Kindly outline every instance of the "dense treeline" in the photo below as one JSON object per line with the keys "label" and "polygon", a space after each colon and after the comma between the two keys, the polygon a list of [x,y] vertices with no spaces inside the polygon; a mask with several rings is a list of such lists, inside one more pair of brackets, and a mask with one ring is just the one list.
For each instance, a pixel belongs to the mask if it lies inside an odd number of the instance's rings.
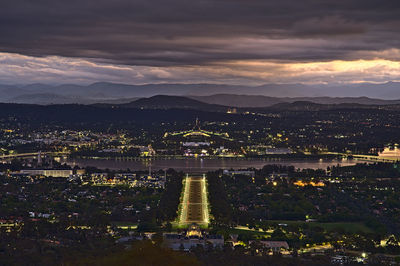
{"label": "dense treeline", "polygon": [[211,266],[232,265],[279,265],[283,266],[296,265],[302,266],[307,265],[326,265],[330,263],[328,257],[317,256],[317,258],[311,258],[304,260],[297,258],[286,258],[279,256],[260,256],[260,251],[264,249],[259,245],[252,245],[248,250],[239,245],[233,249],[229,247],[222,250],[208,250],[200,245],[191,249],[190,253],[175,252],[171,250],[162,247],[157,242],[153,243],[149,241],[134,243],[132,249],[114,252],[107,252],[98,256],[93,256],[89,258],[71,257],[70,261],[74,263],[85,265],[175,265],[207,265]]}
{"label": "dense treeline", "polygon": [[214,218],[216,223],[225,224],[230,224],[232,219],[232,209],[227,196],[223,181],[219,176],[219,172],[209,172],[207,175],[208,188],[210,205],[211,205],[211,213]]}
{"label": "dense treeline", "polygon": [[322,169],[296,169],[292,166],[280,165],[266,165],[259,170],[254,169],[256,174],[255,181],[263,182],[265,177],[271,174],[275,174],[284,173],[291,177],[301,178],[318,177],[325,177],[330,176],[334,177],[351,178],[355,177],[356,178],[400,178],[400,163],[388,163],[379,162],[375,163],[360,163],[355,165],[349,166],[336,166],[328,167],[327,171]]}
{"label": "dense treeline", "polygon": [[110,123],[113,124],[123,123],[125,128],[128,125],[125,123],[150,124],[157,122],[191,122],[198,118],[203,121],[215,119],[225,121],[245,120],[247,117],[239,115],[229,115],[225,113],[211,112],[193,110],[171,109],[166,110],[162,109],[153,110],[149,109],[122,108],[102,107],[70,104],[66,105],[50,105],[46,106],[36,105],[14,104],[0,104],[0,121],[8,121],[11,123],[17,121],[20,123],[27,123],[33,126],[46,124],[48,126],[52,124],[59,126],[65,124],[69,126],[76,125],[84,126],[84,124],[110,126]]}
{"label": "dense treeline", "polygon": [[159,207],[159,219],[165,221],[170,221],[176,218],[177,214],[178,206],[180,202],[180,196],[182,191],[184,174],[183,172],[177,172],[170,168],[167,172],[167,178],[164,192],[160,200]]}
{"label": "dense treeline", "polygon": [[364,164],[357,164],[353,166],[339,167],[332,167],[331,172],[333,176],[348,177],[365,178],[400,178],[400,163],[393,164],[389,163],[382,163],[368,164]]}
{"label": "dense treeline", "polygon": [[142,218],[138,224],[138,231],[141,232],[151,231],[155,231],[159,230],[163,222],[168,221],[168,222],[175,219],[177,215],[178,206],[180,201],[180,196],[182,189],[182,183],[184,175],[182,172],[177,172],[170,168],[167,172],[165,188],[164,192],[162,194],[157,208],[146,211]]}

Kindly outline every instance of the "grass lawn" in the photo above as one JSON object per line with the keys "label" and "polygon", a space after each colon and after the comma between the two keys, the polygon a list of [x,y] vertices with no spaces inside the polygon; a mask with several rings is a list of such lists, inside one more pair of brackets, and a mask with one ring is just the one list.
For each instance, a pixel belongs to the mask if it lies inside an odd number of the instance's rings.
{"label": "grass lawn", "polygon": [[361,232],[366,233],[370,233],[374,231],[363,223],[361,222],[348,222],[326,223],[315,222],[295,221],[284,221],[286,220],[275,221],[269,220],[269,222],[274,222],[278,224],[297,225],[307,225],[312,228],[313,227],[320,227],[328,231],[335,231],[340,230],[351,233]]}
{"label": "grass lawn", "polygon": [[269,235],[271,233],[267,232],[254,230],[243,229],[233,228],[234,229],[229,229],[229,233],[232,234],[243,234],[263,236]]}
{"label": "grass lawn", "polygon": [[[306,225],[310,228],[316,227],[320,227],[328,231],[341,231],[351,233],[363,232],[364,233],[370,233],[374,231],[361,222],[349,222],[327,223],[312,222],[298,221],[286,221],[282,220],[278,221],[273,221],[269,220],[269,222],[273,222],[277,224],[284,224],[298,226],[302,225]],[[249,237],[249,238],[253,237],[258,238],[265,237],[269,237],[273,232],[273,230],[266,231],[254,229],[250,229],[245,226],[238,226],[235,228],[226,229],[226,233],[231,234],[243,235]],[[282,229],[286,228],[282,225]]]}
{"label": "grass lawn", "polygon": [[[320,226],[328,231],[333,231],[342,230],[346,232],[354,233],[359,232],[369,233],[373,232],[371,229],[364,224],[360,222],[343,222],[341,223],[316,223],[316,226]],[[312,222],[310,226],[314,226]]]}

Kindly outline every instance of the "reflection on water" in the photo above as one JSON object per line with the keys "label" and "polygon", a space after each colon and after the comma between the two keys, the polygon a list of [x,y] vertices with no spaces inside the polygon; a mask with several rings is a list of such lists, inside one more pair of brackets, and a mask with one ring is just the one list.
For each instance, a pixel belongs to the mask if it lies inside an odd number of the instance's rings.
{"label": "reflection on water", "polygon": [[177,170],[197,172],[205,172],[218,169],[226,169],[257,168],[261,168],[265,165],[269,164],[292,165],[297,168],[304,169],[304,168],[321,169],[325,169],[329,166],[334,166],[338,165],[345,166],[353,165],[365,161],[353,159],[349,160],[328,159],[326,160],[291,160],[277,159],[273,160],[269,159],[213,159],[190,158],[186,159],[142,159],[132,160],[110,159],[65,159],[61,161],[73,166],[77,165],[81,167],[92,166],[102,169],[123,170],[121,169],[140,170],[145,170],[150,167],[154,170],[173,168]]}

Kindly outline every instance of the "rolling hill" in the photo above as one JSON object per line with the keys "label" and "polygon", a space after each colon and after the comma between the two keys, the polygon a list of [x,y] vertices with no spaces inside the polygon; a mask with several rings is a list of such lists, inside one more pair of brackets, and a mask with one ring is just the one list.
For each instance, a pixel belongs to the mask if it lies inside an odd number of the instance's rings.
{"label": "rolling hill", "polygon": [[400,82],[390,82],[379,84],[368,83],[352,84],[335,84],[331,85],[321,84],[312,85],[298,84],[266,84],[258,86],[219,84],[154,84],[134,85],[99,82],[87,85],[68,84],[54,85],[43,84],[15,85],[6,85],[0,84],[0,102],[38,103],[43,104],[66,103],[84,103],[115,102],[126,103],[126,99],[149,97],[157,95],[185,96],[211,104],[232,105],[239,107],[246,107],[251,106],[256,107],[269,106],[281,102],[312,101],[318,103],[330,104],[337,103],[384,104],[393,104],[400,99]]}

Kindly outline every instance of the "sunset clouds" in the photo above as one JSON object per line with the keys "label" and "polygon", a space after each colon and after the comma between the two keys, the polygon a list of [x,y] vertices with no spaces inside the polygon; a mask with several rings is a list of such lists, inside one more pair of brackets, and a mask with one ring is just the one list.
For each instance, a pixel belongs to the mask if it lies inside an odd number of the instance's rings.
{"label": "sunset clouds", "polygon": [[289,0],[273,1],[253,0],[249,1],[229,0],[188,1],[176,0],[130,1],[126,0],[108,1],[83,1],[18,0],[6,2],[0,10],[0,82],[15,83],[47,82],[54,83],[88,83],[98,81],[121,82],[135,84],[169,82],[200,82],[245,84],[280,83],[332,83],[383,82],[400,79],[399,67],[400,57],[400,36],[399,1],[354,0],[350,1],[316,0],[296,1]]}

